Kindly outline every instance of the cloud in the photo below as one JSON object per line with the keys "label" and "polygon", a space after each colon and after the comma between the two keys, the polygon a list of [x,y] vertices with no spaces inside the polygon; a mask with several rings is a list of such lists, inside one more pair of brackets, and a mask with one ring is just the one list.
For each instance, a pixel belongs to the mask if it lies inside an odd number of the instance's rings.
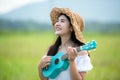
{"label": "cloud", "polygon": [[28,4],[39,2],[48,1],[46,0],[0,0],[0,14],[3,14],[18,8]]}

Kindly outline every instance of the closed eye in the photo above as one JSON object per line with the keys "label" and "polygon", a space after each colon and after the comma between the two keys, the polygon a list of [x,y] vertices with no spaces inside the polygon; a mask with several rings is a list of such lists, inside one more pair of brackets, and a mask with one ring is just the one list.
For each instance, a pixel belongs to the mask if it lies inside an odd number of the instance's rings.
{"label": "closed eye", "polygon": [[66,22],[62,20],[61,20],[61,22]]}
{"label": "closed eye", "polygon": [[65,19],[61,19],[59,20],[59,19],[55,21],[57,22],[61,21],[59,22],[65,22]]}
{"label": "closed eye", "polygon": [[59,20],[62,22],[65,22],[65,20],[63,19]]}

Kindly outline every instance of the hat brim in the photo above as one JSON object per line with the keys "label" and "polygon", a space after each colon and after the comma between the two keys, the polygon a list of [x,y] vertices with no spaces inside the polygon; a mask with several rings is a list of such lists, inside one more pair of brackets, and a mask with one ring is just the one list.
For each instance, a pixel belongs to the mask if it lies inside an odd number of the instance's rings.
{"label": "hat brim", "polygon": [[50,14],[51,19],[53,26],[54,26],[57,20],[61,14],[61,13],[65,14],[70,18],[72,26],[74,30],[75,34],[76,37],[79,41],[84,43],[84,41],[83,37],[82,32],[84,28],[84,20],[83,19],[79,14],[72,11],[68,8],[60,8],[54,7],[56,8],[53,8]]}

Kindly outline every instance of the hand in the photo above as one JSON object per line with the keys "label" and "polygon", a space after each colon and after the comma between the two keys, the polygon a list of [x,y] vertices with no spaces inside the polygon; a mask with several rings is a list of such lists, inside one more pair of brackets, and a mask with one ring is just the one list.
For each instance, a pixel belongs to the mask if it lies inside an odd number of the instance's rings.
{"label": "hand", "polygon": [[50,64],[51,60],[51,57],[49,56],[43,56],[43,57],[40,62],[38,66],[40,67],[38,68],[42,68],[41,69],[45,67]]}
{"label": "hand", "polygon": [[73,62],[77,56],[77,52],[75,48],[69,47],[68,48],[68,58],[70,62]]}

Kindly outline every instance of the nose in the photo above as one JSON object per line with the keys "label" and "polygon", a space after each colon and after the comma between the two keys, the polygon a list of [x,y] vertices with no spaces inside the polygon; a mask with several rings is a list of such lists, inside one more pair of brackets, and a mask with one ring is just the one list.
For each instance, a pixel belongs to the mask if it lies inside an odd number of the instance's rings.
{"label": "nose", "polygon": [[59,21],[55,23],[56,28],[57,27],[60,26],[60,22]]}

